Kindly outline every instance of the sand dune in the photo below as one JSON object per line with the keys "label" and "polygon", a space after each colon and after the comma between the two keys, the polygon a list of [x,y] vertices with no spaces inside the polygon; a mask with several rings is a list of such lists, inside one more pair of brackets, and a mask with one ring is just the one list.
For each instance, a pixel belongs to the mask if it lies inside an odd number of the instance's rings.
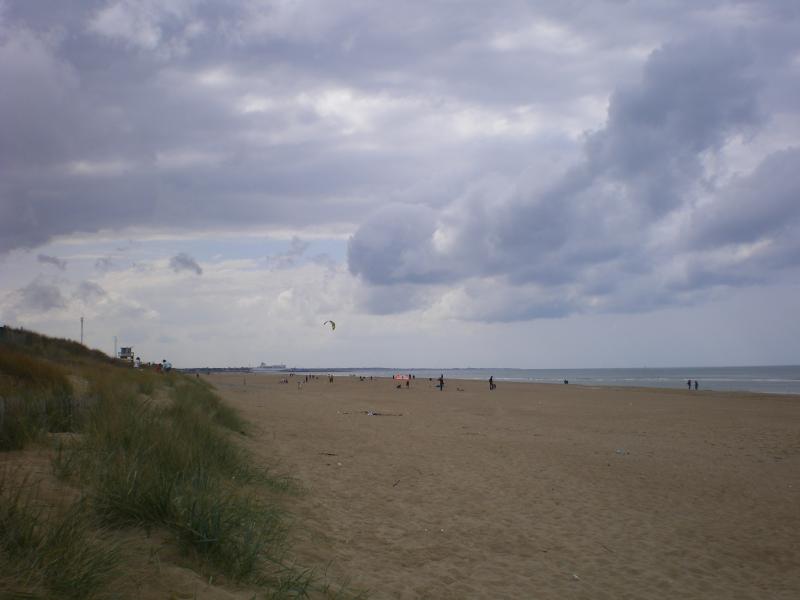
{"label": "sand dune", "polygon": [[296,518],[294,550],[300,563],[328,571],[330,578],[372,591],[372,598],[592,598],[723,598],[794,599],[800,597],[800,397],[503,383],[491,394],[485,382],[451,381],[443,392],[418,379],[410,389],[397,389],[389,379],[361,382],[356,378],[318,379],[303,386],[278,384],[279,376],[228,374],[208,378],[258,429],[250,447],[266,464],[277,460],[308,489],[289,509]]}

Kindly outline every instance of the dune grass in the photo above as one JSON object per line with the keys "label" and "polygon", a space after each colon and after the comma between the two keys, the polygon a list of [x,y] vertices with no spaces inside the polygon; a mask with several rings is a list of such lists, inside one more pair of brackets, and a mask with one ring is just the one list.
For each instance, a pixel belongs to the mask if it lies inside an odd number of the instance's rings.
{"label": "dune grass", "polygon": [[72,431],[76,424],[77,417],[73,404],[73,389],[65,370],[55,363],[28,355],[15,349],[0,346],[0,450],[20,449],[44,432]]}
{"label": "dune grass", "polygon": [[99,540],[98,528],[91,521],[84,500],[65,506],[51,507],[38,500],[36,487],[23,482],[12,483],[6,472],[0,477],[0,554],[14,571],[14,577],[0,582],[9,597],[49,598],[84,599],[97,597],[112,578],[119,563],[119,550],[113,544]]}
{"label": "dune grass", "polygon": [[66,340],[56,340],[25,331],[0,327],[0,397],[4,406],[0,422],[0,449],[20,449],[46,432],[73,431],[76,435],[59,439],[53,457],[54,474],[80,491],[81,501],[52,508],[39,503],[34,493],[0,482],[0,589],[20,590],[18,597],[115,598],[106,588],[120,559],[117,548],[96,541],[108,532],[133,527],[170,532],[175,545],[198,572],[212,580],[254,585],[263,598],[303,598],[313,592],[327,598],[355,597],[318,581],[310,570],[296,567],[287,557],[287,525],[274,496],[298,491],[291,478],[258,469],[237,441],[249,428],[236,411],[225,405],[206,382],[177,373],[160,374],[130,366]]}
{"label": "dune grass", "polygon": [[0,346],[18,351],[18,352],[67,365],[82,364],[120,364],[124,362],[111,357],[98,350],[90,349],[76,341],[60,338],[55,338],[38,334],[34,332],[20,328],[14,328],[6,326],[0,326]]}
{"label": "dune grass", "polygon": [[173,531],[184,552],[198,559],[205,571],[237,581],[269,583],[269,563],[280,562],[286,530],[279,511],[267,504],[254,492],[265,475],[254,470],[245,454],[218,421],[240,430],[244,425],[236,414],[225,408],[207,387],[185,379],[174,382],[173,401],[164,406],[140,400],[137,386],[111,375],[93,380],[91,391],[98,398],[89,415],[81,442],[61,447],[55,463],[61,476],[76,476],[90,492],[94,508],[105,524],[112,526],[142,525],[146,527],[165,526]]}

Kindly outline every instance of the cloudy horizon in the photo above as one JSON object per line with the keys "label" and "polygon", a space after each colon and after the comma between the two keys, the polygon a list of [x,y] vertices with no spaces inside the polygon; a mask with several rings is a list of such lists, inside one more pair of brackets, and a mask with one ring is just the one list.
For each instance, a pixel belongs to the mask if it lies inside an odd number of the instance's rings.
{"label": "cloudy horizon", "polygon": [[[528,368],[800,364],[800,107],[800,5],[787,1],[523,2],[416,2],[377,4],[358,1],[285,0],[203,1],[106,0],[42,2],[0,1],[0,323],[76,339],[83,315],[87,345],[112,353],[114,338],[147,360],[168,359],[178,367],[256,365],[262,361],[300,366],[524,367]],[[328,318],[337,321],[335,333],[321,325]]]}

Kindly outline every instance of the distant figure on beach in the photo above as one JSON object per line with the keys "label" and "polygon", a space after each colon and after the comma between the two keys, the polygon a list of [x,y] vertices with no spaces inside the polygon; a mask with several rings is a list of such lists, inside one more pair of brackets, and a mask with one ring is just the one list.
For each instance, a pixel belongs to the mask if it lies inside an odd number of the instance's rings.
{"label": "distant figure on beach", "polygon": [[564,379],[564,384],[567,385],[569,383],[567,379]]}
{"label": "distant figure on beach", "polygon": [[694,383],[694,389],[697,390],[698,390],[699,385],[697,380],[695,380]]}
{"label": "distant figure on beach", "polygon": [[692,381],[690,378],[687,382],[687,386],[690,391],[692,387]]}
{"label": "distant figure on beach", "polygon": [[443,374],[440,374],[440,376],[438,379],[438,386],[441,392],[442,390],[443,392],[444,383],[444,379]]}
{"label": "distant figure on beach", "polygon": [[493,374],[489,379],[489,387],[490,391],[495,389],[496,387],[496,386],[493,381]]}
{"label": "distant figure on beach", "polygon": [[134,361],[134,368],[138,368],[137,369],[141,368],[141,361],[140,357],[137,356]]}

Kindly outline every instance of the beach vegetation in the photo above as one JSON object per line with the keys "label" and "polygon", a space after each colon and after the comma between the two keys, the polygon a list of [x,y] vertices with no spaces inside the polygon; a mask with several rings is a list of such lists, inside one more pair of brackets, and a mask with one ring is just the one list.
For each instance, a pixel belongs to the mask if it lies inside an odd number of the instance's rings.
{"label": "beach vegetation", "polygon": [[0,450],[21,449],[42,434],[48,432],[71,431],[76,425],[76,417],[73,400],[73,387],[64,369],[55,363],[0,345]]}
{"label": "beach vegetation", "polygon": [[23,478],[21,482],[6,471],[0,475],[0,567],[0,585],[5,591],[6,597],[83,599],[97,597],[114,578],[120,559],[119,548],[103,534],[103,530],[93,523],[85,499],[66,505],[44,503],[38,494],[38,488]]}
{"label": "beach vegetation", "polygon": [[353,597],[342,591],[335,593],[309,570],[294,565],[289,557],[287,520],[279,497],[299,493],[291,478],[256,466],[240,442],[247,434],[248,425],[235,410],[226,405],[206,382],[176,372],[158,373],[103,356],[76,343],[3,327],[0,331],[0,393],[5,405],[0,427],[0,450],[21,449],[31,445],[51,451],[53,482],[77,493],[63,495],[73,501],[42,503],[33,491],[35,484],[9,485],[20,477],[0,480],[0,584],[34,597],[103,597],[118,570],[125,568],[117,547],[97,541],[131,528],[164,533],[183,560],[209,581],[255,586],[259,597],[306,597],[314,590],[323,597]]}

